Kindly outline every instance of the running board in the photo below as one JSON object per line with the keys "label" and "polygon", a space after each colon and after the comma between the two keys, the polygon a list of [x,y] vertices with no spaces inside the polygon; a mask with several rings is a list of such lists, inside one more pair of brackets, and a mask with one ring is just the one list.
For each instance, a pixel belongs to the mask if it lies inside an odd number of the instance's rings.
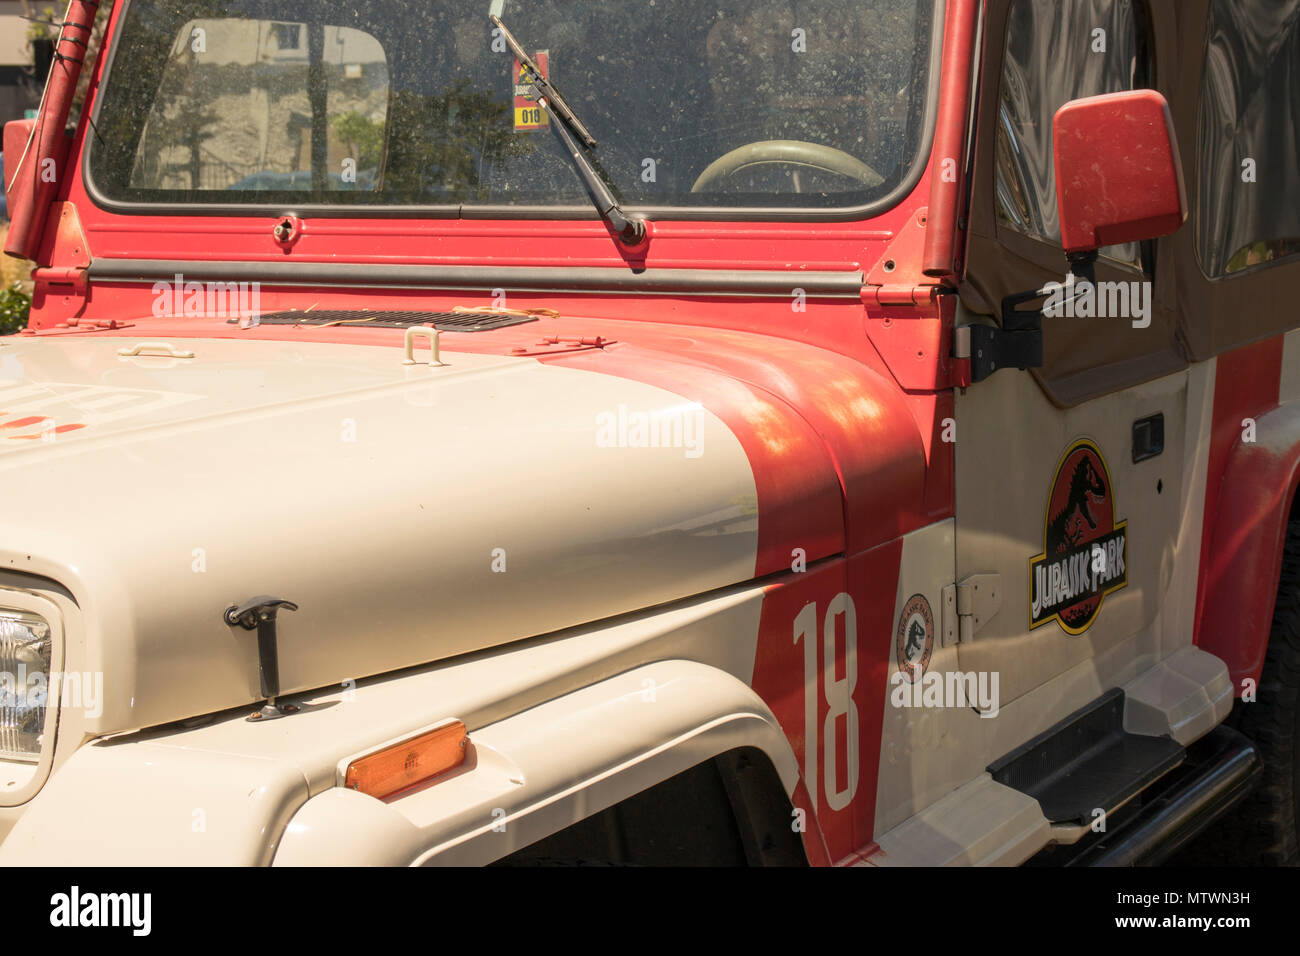
{"label": "running board", "polygon": [[1028,865],[1116,867],[1120,866],[1159,865],[1177,853],[1251,792],[1263,770],[1255,745],[1237,730],[1221,725],[1188,748],[1185,764],[1111,818],[1106,833],[1091,835],[1077,846],[1049,845],[1028,861]]}
{"label": "running board", "polygon": [[1187,751],[1169,736],[1152,736],[1127,733],[1123,726],[1125,695],[1121,688],[1113,688],[1060,722],[988,766],[993,780],[1035,798],[1049,823],[1088,825],[1116,810],[1182,763]]}

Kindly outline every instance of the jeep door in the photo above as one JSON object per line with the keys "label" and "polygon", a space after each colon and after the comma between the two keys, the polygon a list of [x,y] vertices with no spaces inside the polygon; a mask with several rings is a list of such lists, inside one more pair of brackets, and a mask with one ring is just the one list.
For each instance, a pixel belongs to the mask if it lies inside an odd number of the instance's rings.
{"label": "jeep door", "polygon": [[[956,607],[944,607],[962,672],[996,673],[1001,708],[1023,701],[989,744],[994,758],[1116,684],[1124,683],[1160,657],[1162,644],[1190,634],[1204,474],[1192,466],[1208,425],[1205,369],[1188,369],[1176,342],[1174,315],[1161,306],[1161,278],[1149,243],[1103,248],[1097,268],[1098,294],[1090,305],[1043,319],[1044,367],[1030,371],[1004,367],[956,396]],[[970,248],[958,322],[973,321],[972,310],[998,315],[1002,290],[1032,290],[1068,271],[1060,246],[1051,134],[1052,114],[1069,99],[1151,86],[1155,71],[1145,6],[1137,0],[1014,0],[990,5],[985,37],[978,144],[973,168]]]}

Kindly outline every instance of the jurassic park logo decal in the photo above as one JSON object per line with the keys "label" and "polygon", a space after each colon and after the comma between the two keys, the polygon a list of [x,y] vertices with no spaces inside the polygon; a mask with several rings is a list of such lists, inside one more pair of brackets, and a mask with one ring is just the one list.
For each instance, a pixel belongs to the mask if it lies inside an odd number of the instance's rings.
{"label": "jurassic park logo decal", "polygon": [[911,596],[905,605],[899,619],[895,644],[897,664],[899,669],[912,684],[920,680],[928,666],[933,651],[934,623],[930,606],[924,595],[918,593]]}
{"label": "jurassic park logo decal", "polygon": [[1048,497],[1045,520],[1043,553],[1030,559],[1030,629],[1056,620],[1068,634],[1082,634],[1096,620],[1105,596],[1126,586],[1126,521],[1116,520],[1113,487],[1104,458],[1096,444],[1084,438],[1072,443],[1060,461]]}

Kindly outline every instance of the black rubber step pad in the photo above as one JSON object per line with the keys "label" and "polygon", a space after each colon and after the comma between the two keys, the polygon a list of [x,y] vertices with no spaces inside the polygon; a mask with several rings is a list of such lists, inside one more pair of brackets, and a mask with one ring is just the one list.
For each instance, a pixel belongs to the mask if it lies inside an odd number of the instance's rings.
{"label": "black rubber step pad", "polygon": [[1186,750],[1168,736],[1156,737],[1128,733],[1123,730],[1124,692],[1116,687],[987,767],[994,780],[1036,798],[1046,818],[1053,823],[1092,823],[1097,809],[1110,811],[1183,762]]}

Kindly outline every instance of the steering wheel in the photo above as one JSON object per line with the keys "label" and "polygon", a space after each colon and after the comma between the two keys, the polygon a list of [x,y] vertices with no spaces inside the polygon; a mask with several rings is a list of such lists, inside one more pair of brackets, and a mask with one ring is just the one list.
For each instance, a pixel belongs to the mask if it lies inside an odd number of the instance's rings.
{"label": "steering wheel", "polygon": [[869,187],[874,187],[883,182],[883,177],[862,161],[839,149],[810,142],[790,140],[770,140],[751,143],[732,150],[714,161],[699,175],[691,189],[692,193],[702,192],[720,180],[753,167],[768,165],[789,165],[813,168],[844,176],[858,181]]}

